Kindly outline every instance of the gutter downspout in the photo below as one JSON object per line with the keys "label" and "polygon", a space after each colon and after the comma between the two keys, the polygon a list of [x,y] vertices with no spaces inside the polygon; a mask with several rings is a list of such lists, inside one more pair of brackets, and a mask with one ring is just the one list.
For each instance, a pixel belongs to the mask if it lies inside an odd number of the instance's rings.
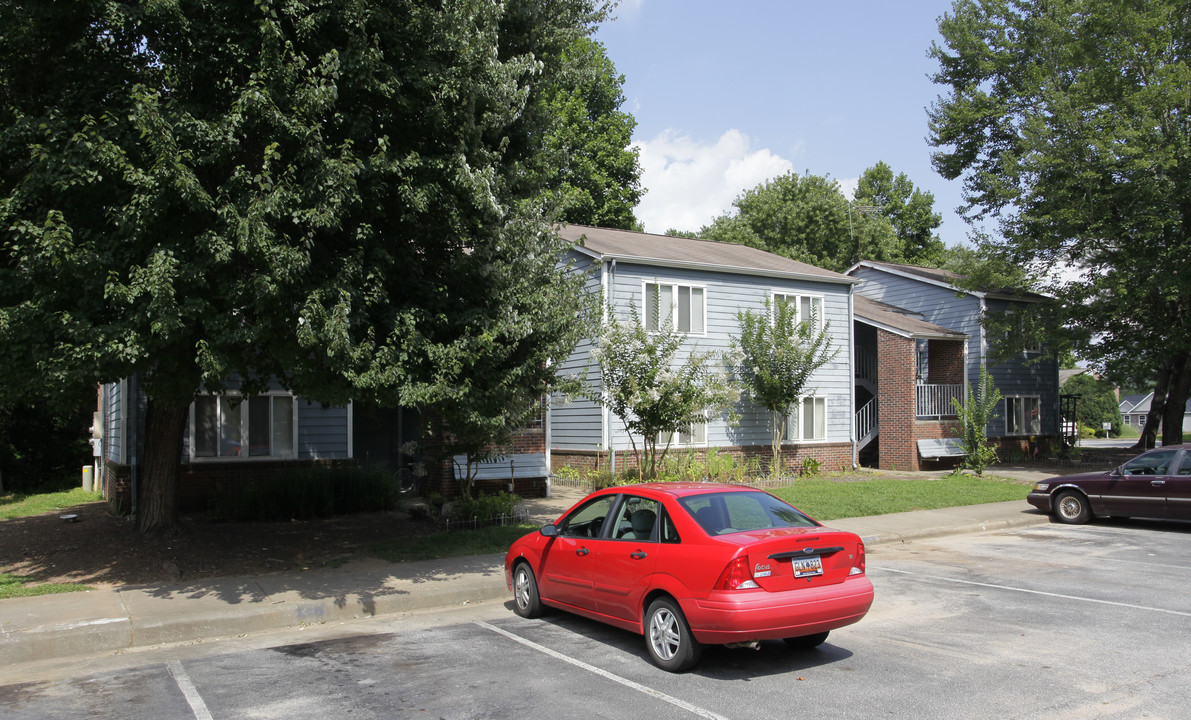
{"label": "gutter downspout", "polygon": [[[601,319],[604,324],[609,320],[608,313],[614,299],[616,259],[612,258],[603,265],[604,270],[601,274],[601,287],[604,300],[601,309]],[[611,439],[611,424],[606,396],[601,404],[600,414],[601,426],[601,438],[600,443],[608,453],[612,454]],[[603,381],[601,376],[601,385]]]}
{"label": "gutter downspout", "polygon": [[856,359],[855,323],[854,308],[854,297],[855,285],[850,285],[848,295],[848,314],[849,372],[849,406],[851,422],[849,431],[852,448],[852,470],[859,468],[859,449],[856,425],[856,411],[855,407],[856,385],[855,365]]}

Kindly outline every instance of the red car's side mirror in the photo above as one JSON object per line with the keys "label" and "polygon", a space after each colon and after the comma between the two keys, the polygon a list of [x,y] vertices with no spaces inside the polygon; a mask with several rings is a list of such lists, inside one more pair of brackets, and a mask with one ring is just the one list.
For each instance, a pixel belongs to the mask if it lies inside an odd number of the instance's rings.
{"label": "red car's side mirror", "polygon": [[546,524],[541,527],[539,531],[541,535],[550,538],[558,536],[558,529],[555,525],[551,524]]}

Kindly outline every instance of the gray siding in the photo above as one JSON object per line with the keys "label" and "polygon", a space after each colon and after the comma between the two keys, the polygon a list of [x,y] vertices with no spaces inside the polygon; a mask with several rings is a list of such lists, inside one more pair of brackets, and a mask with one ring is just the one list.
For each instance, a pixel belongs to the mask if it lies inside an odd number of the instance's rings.
{"label": "gray siding", "polygon": [[[1058,413],[1059,398],[1058,363],[1056,359],[1042,357],[1040,353],[1024,352],[996,364],[989,362],[988,371],[996,386],[1005,397],[1038,397],[1040,412],[1040,433],[1046,435],[1058,434],[1060,424]],[[1006,435],[1006,404],[1003,399],[998,410],[999,414],[990,424],[989,431],[992,436]],[[990,313],[999,313],[1008,310],[1026,311],[1029,306],[991,299],[986,306]],[[994,350],[990,339],[990,351]]]}
{"label": "gray siding", "polygon": [[[571,450],[603,450],[603,408],[595,401],[584,398],[564,398],[557,395],[551,399],[550,422],[550,442],[552,448]],[[583,376],[589,393],[598,393],[600,386],[599,368],[591,362],[592,340],[588,339],[581,342],[559,369],[560,376]],[[571,251],[566,259],[574,262],[577,271],[584,272],[594,269],[587,282],[587,291],[598,295],[601,291],[602,268],[587,257]]]}
{"label": "gray siding", "polygon": [[[670,282],[705,288],[706,329],[703,334],[691,335],[680,352],[680,360],[692,351],[722,353],[730,349],[732,337],[739,334],[737,313],[744,309],[761,309],[765,299],[773,293],[813,295],[823,298],[825,319],[829,324],[837,352],[834,358],[811,379],[807,392],[827,397],[827,442],[846,442],[851,440],[853,423],[849,299],[849,286],[835,283],[788,280],[674,268],[667,268],[621,262],[605,277],[608,299],[624,321],[631,317],[630,306],[642,311],[645,283]],[[574,403],[567,409],[556,405],[552,411],[551,440],[553,447],[564,449],[594,449],[600,441],[599,423],[600,407],[590,403]],[[707,446],[742,445],[764,445],[769,443],[769,420],[765,412],[743,398],[737,409],[739,421],[730,424],[726,417],[709,418]],[[589,345],[583,345],[562,370],[574,373],[586,366],[589,379],[598,380],[597,370],[590,362]],[[609,418],[610,445],[617,450],[632,448],[620,418]]]}
{"label": "gray siding", "polygon": [[[864,281],[856,290],[858,294],[920,314],[924,320],[969,335],[967,378],[973,386],[977,382],[982,361],[989,357],[990,348],[982,323],[985,305],[980,298],[966,293],[958,296],[954,290],[937,286],[928,282],[904,277],[875,268],[861,267],[854,272],[853,276]],[[1003,396],[1039,396],[1041,433],[1052,435],[1058,433],[1058,366],[1054,359],[1041,360],[1037,353],[1026,353],[1002,363],[988,363],[987,370]],[[988,432],[992,437],[1005,435],[1005,404],[1002,400],[997,415],[989,425]],[[990,300],[987,305],[988,312],[1000,312],[1014,306],[1028,308],[1030,304],[1018,304],[1006,301]]]}
{"label": "gray siding", "polygon": [[125,422],[124,412],[123,384],[118,382],[103,385],[104,412],[103,417],[103,450],[105,459],[110,462],[120,462]]}
{"label": "gray siding", "polygon": [[333,406],[325,407],[321,404],[312,402],[304,398],[296,398],[298,421],[298,459],[304,460],[323,459],[345,459],[349,457],[348,416],[349,406]]}

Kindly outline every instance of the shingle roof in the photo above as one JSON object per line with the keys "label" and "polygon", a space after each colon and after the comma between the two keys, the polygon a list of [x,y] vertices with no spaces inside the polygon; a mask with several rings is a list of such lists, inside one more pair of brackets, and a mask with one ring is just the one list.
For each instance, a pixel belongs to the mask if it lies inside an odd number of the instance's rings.
{"label": "shingle roof", "polygon": [[558,230],[561,236],[602,259],[616,259],[623,262],[639,262],[644,264],[683,267],[741,274],[789,277],[843,284],[856,284],[857,280],[845,275],[758,249],[737,244],[578,225],[565,225]]}
{"label": "shingle roof", "polygon": [[[880,261],[864,260],[857,266],[867,266],[918,277],[931,282],[955,288],[957,282],[966,278],[966,276],[947,270]],[[1005,288],[980,288],[975,294],[995,296],[1003,299],[1026,300],[1046,300],[1047,296],[1036,293]]]}
{"label": "shingle roof", "polygon": [[916,338],[954,339],[961,340],[967,338],[966,334],[927,322],[912,316],[917,314],[859,295],[853,295],[853,314],[862,321],[869,321],[905,336]]}

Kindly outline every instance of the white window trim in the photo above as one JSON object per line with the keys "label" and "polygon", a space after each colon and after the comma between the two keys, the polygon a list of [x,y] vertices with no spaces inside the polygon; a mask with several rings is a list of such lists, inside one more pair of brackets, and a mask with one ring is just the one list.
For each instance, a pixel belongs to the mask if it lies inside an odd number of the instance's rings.
{"label": "white window trim", "polygon": [[[805,395],[799,397],[792,413],[787,416],[785,432],[783,439],[783,444],[795,445],[824,443],[830,441],[828,423],[829,414],[828,407],[828,395]],[[801,425],[801,414],[804,402],[809,399],[816,401],[823,400],[823,436],[818,438],[805,439],[800,436],[792,438],[792,432]]]}
{"label": "white window trim", "polygon": [[[708,290],[706,285],[684,281],[655,279],[642,281],[642,298],[641,321],[648,331],[648,321],[650,297],[648,291],[649,286],[669,286],[672,291],[672,302],[669,316],[674,318],[673,326],[675,331],[680,334],[692,337],[706,337],[708,332],[707,321]],[[695,332],[686,332],[678,329],[678,298],[680,293],[679,288],[685,288],[701,290],[702,296],[701,331]],[[662,325],[661,309],[659,306],[659,329]],[[648,332],[658,332],[652,330]]]}
{"label": "white window trim", "polygon": [[[197,432],[196,421],[196,403],[192,402],[189,407],[188,451],[187,456],[189,461],[197,463],[220,462],[262,462],[297,459],[299,451],[298,440],[299,420],[300,410],[297,396],[285,391],[270,391],[248,397],[244,397],[241,401],[240,433],[241,439],[249,436],[249,420],[248,401],[253,397],[287,397],[293,400],[293,422],[291,444],[292,452],[284,455],[265,455],[197,456],[196,451]],[[202,396],[215,397],[225,397],[240,396],[240,392],[230,391],[223,393],[201,393]]]}
{"label": "white window trim", "polygon": [[771,305],[775,307],[779,298],[786,298],[788,303],[792,298],[795,308],[795,316],[797,324],[807,319],[803,317],[801,305],[804,298],[811,299],[812,308],[817,300],[820,311],[816,318],[815,329],[821,331],[825,326],[826,302],[824,295],[807,293],[787,292],[773,290],[770,294]]}
{"label": "white window trim", "polygon": [[[681,442],[681,432],[670,433],[669,443],[668,446],[672,448],[685,448],[708,447],[708,423],[705,417],[702,422],[692,422],[687,429],[687,433],[693,439],[689,442]],[[659,433],[658,441],[658,445],[663,447],[667,446],[665,431]],[[696,439],[700,433],[696,432],[696,428],[701,428],[702,439]]]}
{"label": "white window trim", "polygon": [[[1005,436],[1026,437],[1039,434],[1041,433],[1041,407],[1040,396],[1036,395],[1013,395],[1004,397]],[[1014,430],[1010,429],[1010,424],[1011,418],[1010,407],[1011,401],[1024,401],[1027,400],[1034,400],[1039,414],[1038,421],[1038,429],[1032,431],[1027,428],[1023,430]],[[1028,419],[1024,417],[1024,408],[1022,421],[1023,427],[1029,424]]]}

